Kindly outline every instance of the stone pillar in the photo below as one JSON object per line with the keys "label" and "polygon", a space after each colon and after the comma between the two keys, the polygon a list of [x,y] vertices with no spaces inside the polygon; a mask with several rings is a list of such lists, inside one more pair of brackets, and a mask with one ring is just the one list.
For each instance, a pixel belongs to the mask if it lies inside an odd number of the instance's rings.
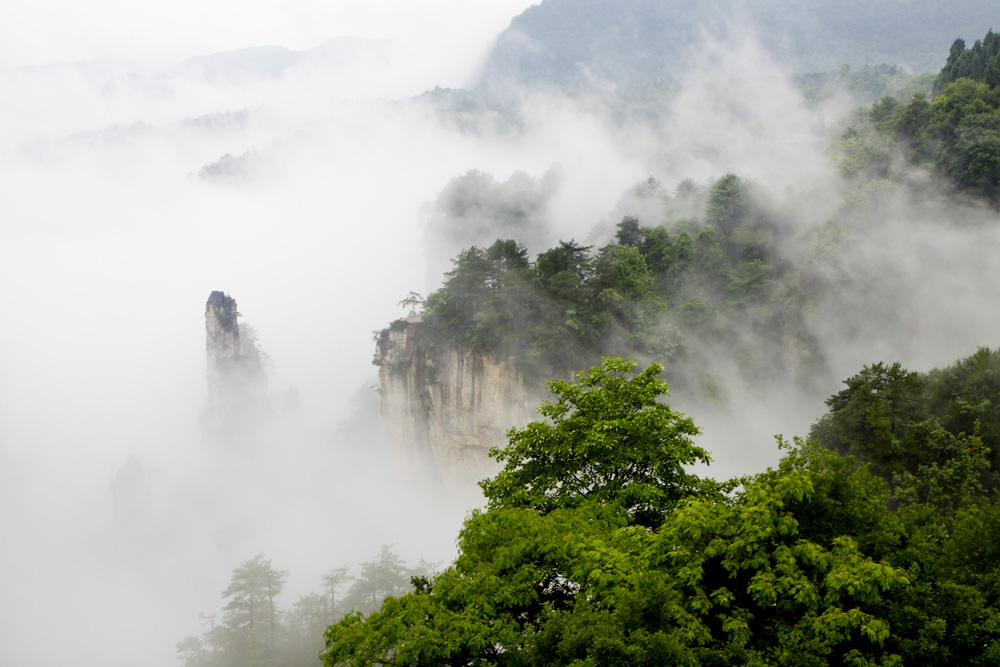
{"label": "stone pillar", "polygon": [[213,291],[205,306],[208,401],[203,415],[203,425],[206,436],[217,441],[228,441],[251,434],[262,424],[263,417],[270,412],[266,392],[266,377],[261,364],[261,355],[251,336],[242,345],[236,300],[220,291]]}

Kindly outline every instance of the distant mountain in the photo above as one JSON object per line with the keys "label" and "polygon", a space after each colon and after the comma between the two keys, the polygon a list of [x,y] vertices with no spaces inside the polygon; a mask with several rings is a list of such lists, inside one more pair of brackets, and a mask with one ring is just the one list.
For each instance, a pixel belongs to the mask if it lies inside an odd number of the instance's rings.
{"label": "distant mountain", "polygon": [[280,46],[259,46],[190,58],[170,68],[163,73],[168,76],[197,77],[216,83],[222,83],[262,77],[277,76],[297,63],[300,57],[299,53]]}
{"label": "distant mountain", "polygon": [[543,0],[513,19],[508,29],[501,34],[483,71],[480,87],[493,92],[516,86],[552,86],[567,88],[603,80],[626,85],[658,80],[676,82],[695,60],[706,37],[730,42],[752,31],[771,55],[794,72],[828,71],[846,64],[855,67],[888,63],[916,71],[937,70],[954,39],[979,35],[1000,24],[995,0],[836,0],[698,0]]}
{"label": "distant mountain", "polygon": [[300,67],[327,68],[334,67],[339,68],[372,60],[387,61],[392,55],[393,45],[387,40],[372,40],[349,36],[333,38],[317,47],[300,51],[295,51],[279,46],[261,46],[194,57],[184,61],[164,72],[165,76],[198,77],[213,83],[240,83],[248,80],[278,76],[293,68]]}
{"label": "distant mountain", "polygon": [[133,61],[116,58],[102,58],[86,61],[58,61],[35,66],[26,66],[8,70],[0,70],[0,73],[11,73],[32,75],[55,76],[64,74],[77,77],[93,85],[100,85],[116,77],[133,76],[152,71],[152,67]]}
{"label": "distant mountain", "polygon": [[355,66],[363,67],[374,64],[387,66],[394,55],[395,45],[388,40],[375,40],[342,35],[313,48],[297,51],[273,45],[246,48],[193,57],[160,71],[119,71],[109,75],[99,88],[106,96],[133,91],[159,91],[162,95],[171,81],[182,80],[200,81],[215,85],[237,85],[276,78],[294,70],[307,70],[332,72],[345,71]]}

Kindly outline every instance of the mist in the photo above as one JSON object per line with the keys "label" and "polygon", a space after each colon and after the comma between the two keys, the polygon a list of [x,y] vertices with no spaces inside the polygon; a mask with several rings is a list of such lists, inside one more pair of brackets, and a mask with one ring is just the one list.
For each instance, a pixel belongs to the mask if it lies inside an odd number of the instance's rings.
{"label": "mist", "polygon": [[[364,561],[389,542],[407,560],[450,561],[460,521],[479,498],[475,486],[454,495],[394,466],[378,431],[372,333],[406,312],[396,304],[412,290],[426,294],[438,287],[454,246],[428,246],[427,206],[453,178],[477,168],[503,182],[519,171],[534,179],[558,175],[530,249],[534,254],[561,239],[585,239],[616,210],[622,191],[652,175],[671,188],[686,177],[705,183],[730,171],[763,185],[802,240],[836,214],[879,221],[872,240],[845,242],[837,252],[847,294],[812,314],[829,369],[812,395],[787,387],[733,387],[727,404],[695,414],[720,476],[757,471],[777,460],[772,434],[804,435],[842,379],[874,360],[899,361],[917,371],[944,364],[992,342],[1000,324],[989,289],[997,282],[995,213],[972,205],[898,200],[876,211],[844,208],[845,184],[827,152],[828,138],[852,102],[834,96],[820,109],[807,107],[780,64],[770,60],[752,37],[705,42],[701,61],[685,76],[661,125],[616,122],[591,99],[528,92],[514,101],[516,124],[466,128],[417,95],[436,86],[469,86],[493,39],[524,2],[491,9],[461,41],[403,32],[404,17],[380,29],[363,10],[339,25],[362,37],[350,57],[295,65],[270,76],[235,75],[219,80],[178,65],[197,55],[275,42],[303,54],[345,31],[299,17],[272,27],[259,18],[220,34],[195,31],[177,47],[139,43],[156,16],[124,17],[120,39],[60,40],[73,12],[48,29],[29,16],[38,41],[6,40],[1,56],[0,174],[5,190],[0,249],[0,447],[1,623],[0,656],[5,664],[51,666],[71,654],[78,665],[175,665],[175,642],[202,631],[199,614],[216,613],[232,568],[260,552],[291,573],[284,600],[317,589],[323,571]],[[301,398],[297,412],[275,412],[268,428],[239,448],[206,443],[198,420],[206,399],[204,302],[213,289],[232,295],[272,362],[267,388],[276,407],[291,387]],[[249,154],[255,159],[217,179],[199,177],[207,165]],[[121,59],[52,66],[46,60]]]}

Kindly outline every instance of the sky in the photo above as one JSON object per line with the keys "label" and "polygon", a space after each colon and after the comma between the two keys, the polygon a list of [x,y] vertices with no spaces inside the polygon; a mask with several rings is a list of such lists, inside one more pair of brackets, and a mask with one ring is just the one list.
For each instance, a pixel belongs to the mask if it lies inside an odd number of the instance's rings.
{"label": "sky", "polygon": [[525,0],[498,0],[472,3],[453,0],[402,2],[395,0],[358,0],[322,2],[318,0],[214,0],[210,2],[183,0],[167,3],[129,2],[122,0],[101,0],[85,3],[62,0],[42,0],[31,3],[14,3],[6,7],[0,31],[0,69],[57,62],[113,58],[167,65],[192,56],[262,45],[279,45],[296,51],[314,47],[334,37],[349,35],[366,38],[392,40],[423,52],[423,57],[447,69],[449,62],[467,63],[484,54],[486,45],[509,24],[510,19],[532,4]]}

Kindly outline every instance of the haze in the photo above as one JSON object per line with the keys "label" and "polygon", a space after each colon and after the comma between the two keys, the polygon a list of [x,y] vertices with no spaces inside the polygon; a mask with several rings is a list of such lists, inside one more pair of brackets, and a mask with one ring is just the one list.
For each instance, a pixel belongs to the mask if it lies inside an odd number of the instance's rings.
{"label": "haze", "polygon": [[[408,561],[451,559],[457,527],[476,495],[450,496],[394,470],[372,431],[337,428],[365,421],[376,401],[371,332],[404,313],[396,304],[411,291],[436,289],[450,254],[424,245],[425,207],[452,177],[477,168],[504,179],[518,169],[535,178],[557,169],[561,183],[548,212],[548,241],[584,237],[613,209],[623,190],[653,174],[671,188],[687,176],[703,182],[732,170],[788,195],[786,206],[804,230],[827,219],[838,206],[838,178],[826,159],[816,111],[807,109],[780,66],[764,56],[751,36],[705,45],[704,60],[675,98],[669,126],[652,130],[612,124],[585,101],[530,95],[517,101],[523,129],[468,131],[411,97],[431,88],[471,86],[493,39],[528,2],[344,3],[177,3],[160,8],[48,1],[14,9],[0,28],[0,179],[4,191],[0,242],[0,529],[0,662],[7,665],[176,665],[174,642],[201,631],[199,613],[215,613],[232,568],[261,551],[290,574],[285,600],[316,589],[325,570],[366,560],[388,542]],[[726,414],[701,416],[722,474],[760,469],[775,459],[770,434],[803,434],[841,378],[887,353],[916,368],[945,364],[990,342],[1000,319],[991,309],[996,235],[970,229],[941,242],[932,211],[915,214],[900,203],[857,264],[883,263],[897,286],[892,324],[907,334],[848,345],[841,311],[821,313],[832,373],[816,396],[745,392]],[[277,403],[290,386],[302,396],[299,416],[283,418],[246,451],[219,450],[203,443],[197,420],[205,400],[204,303],[212,289],[233,295],[273,362],[269,385]],[[226,71],[220,80],[179,66],[190,58],[249,46],[278,45],[300,53],[353,35],[343,59],[307,63],[265,78]],[[261,158],[248,178],[213,183],[196,177],[205,165],[250,151]],[[138,508],[115,502],[116,481],[127,470],[138,470],[149,498]],[[839,118],[851,103],[837,97],[822,110],[827,119]],[[860,300],[851,307],[859,318],[881,312],[879,304]],[[919,280],[927,263],[935,264],[940,281]],[[927,322],[927,303],[937,304],[939,317]],[[962,217],[993,215],[963,208]]]}

